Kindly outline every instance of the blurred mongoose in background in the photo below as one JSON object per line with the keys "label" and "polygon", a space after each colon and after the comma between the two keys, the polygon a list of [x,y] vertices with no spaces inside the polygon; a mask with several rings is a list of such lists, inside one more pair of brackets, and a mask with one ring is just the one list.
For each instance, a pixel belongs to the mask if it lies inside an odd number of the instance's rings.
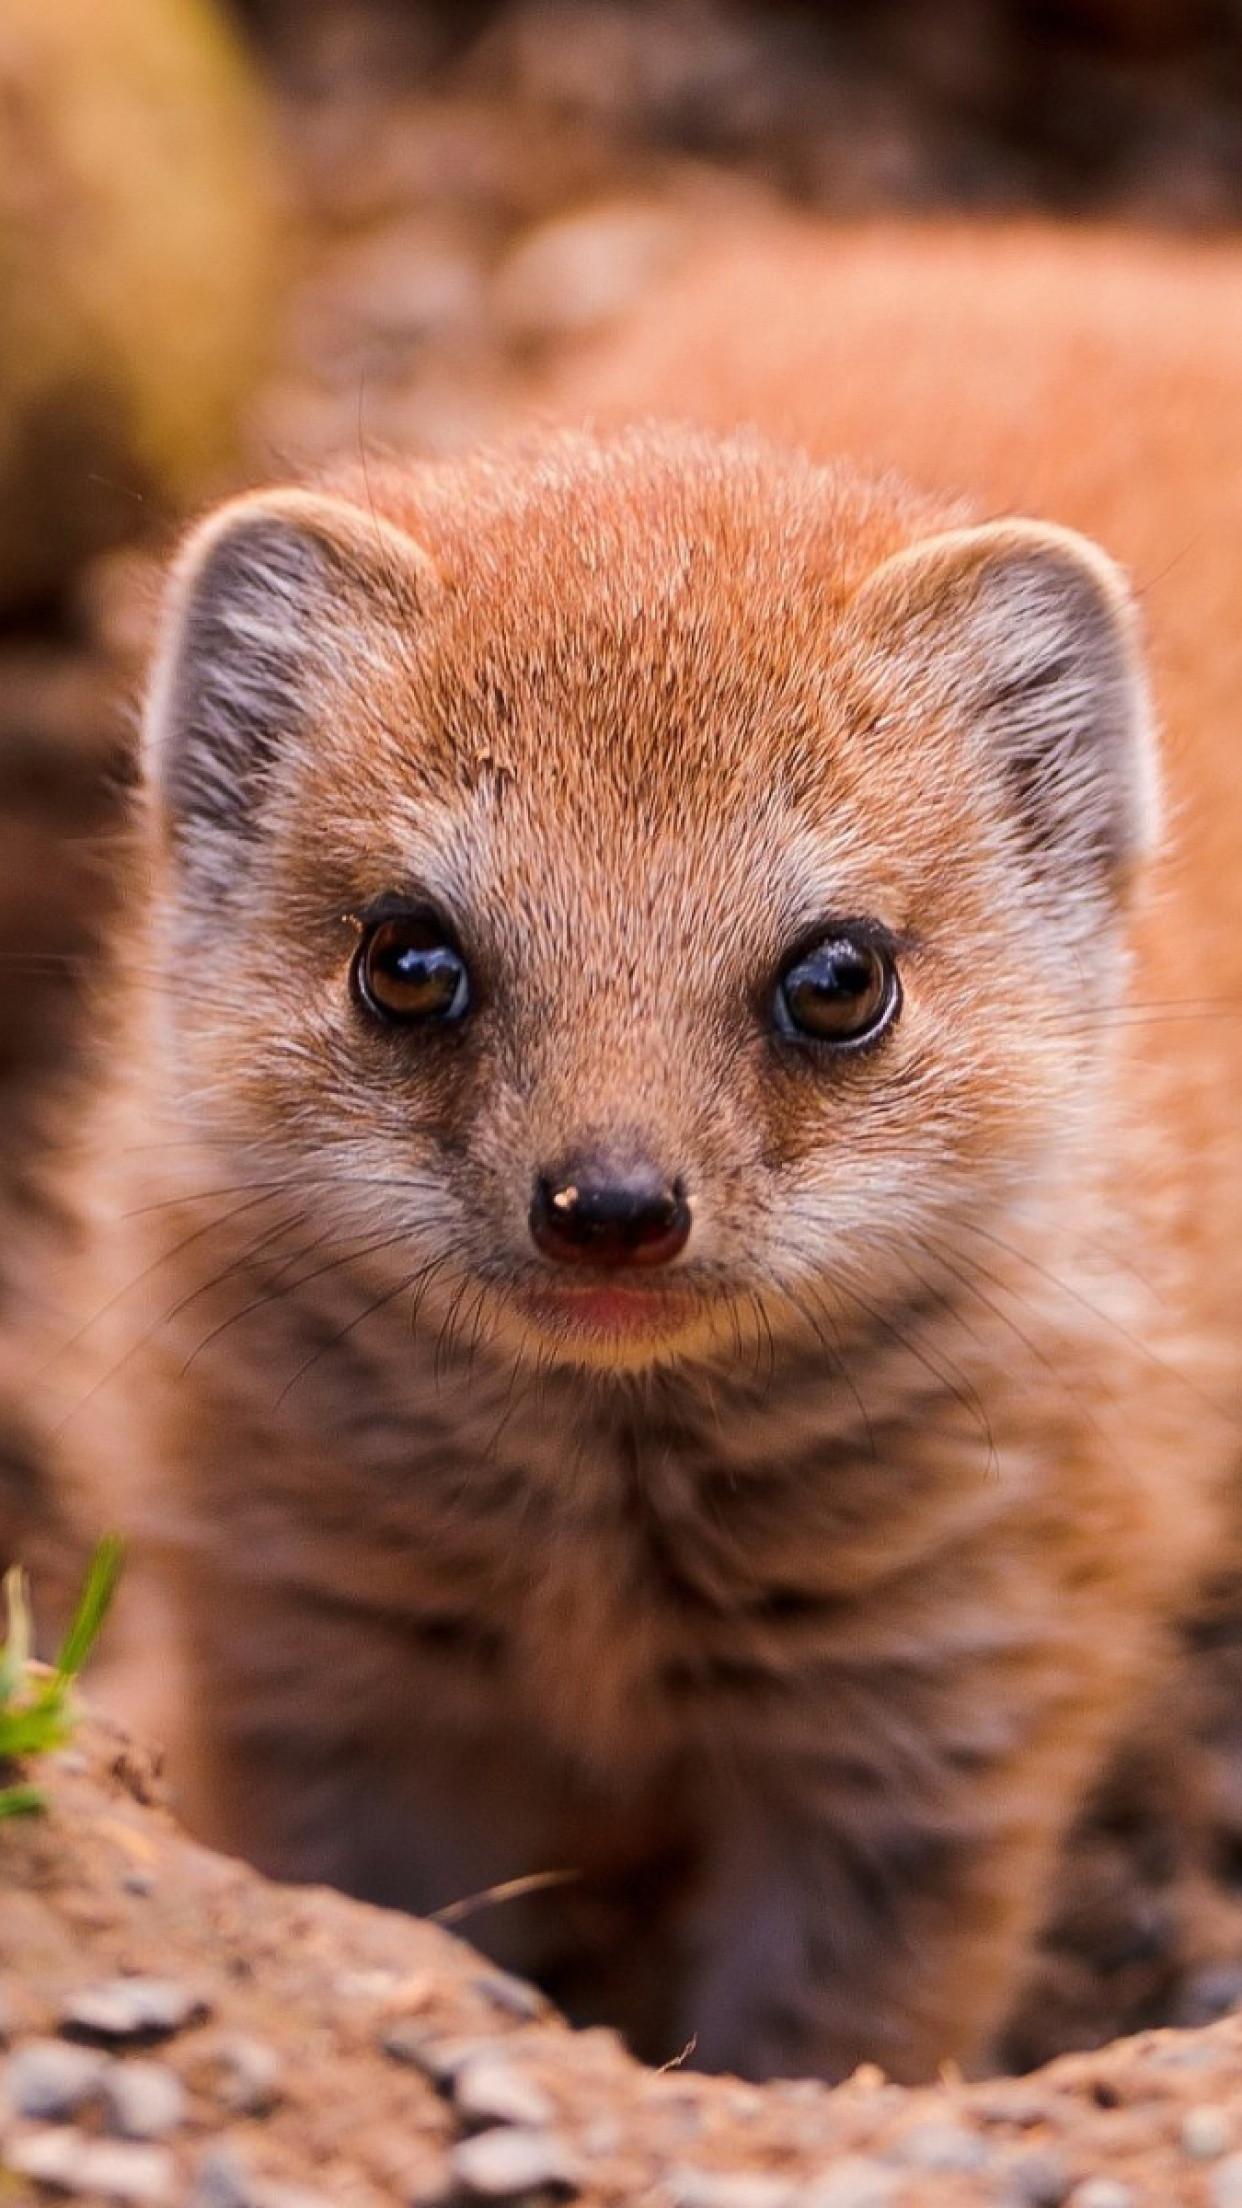
{"label": "blurred mongoose in background", "polygon": [[161,1691],[191,1820],[270,1871],[424,1911],[530,1873],[564,1874],[471,1920],[474,1937],[648,2054],[761,2075],[986,2066],[1021,1982],[1067,1829],[1162,1667],[1167,1629],[1225,1543],[1242,1399],[1242,269],[1231,251],[1016,231],[843,234],[789,227],[677,288],[557,400],[594,427],[540,430],[486,456],[240,498],[196,530],[174,570],[147,716],[141,838],[149,884],[126,930],[75,1187],[81,1223],[63,1289],[72,1322],[45,1417],[82,1513],[131,1528],[135,1677]]}

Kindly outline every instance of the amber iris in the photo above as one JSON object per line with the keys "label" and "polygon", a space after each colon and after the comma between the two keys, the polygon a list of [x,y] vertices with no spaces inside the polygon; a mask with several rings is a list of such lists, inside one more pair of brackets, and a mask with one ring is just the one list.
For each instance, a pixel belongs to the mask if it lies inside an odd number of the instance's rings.
{"label": "amber iris", "polygon": [[821,941],[797,957],[780,978],[776,996],[777,1024],[786,1035],[840,1046],[857,1045],[876,1039],[897,1013],[901,992],[893,959],[883,946],[859,936],[843,934]]}
{"label": "amber iris", "polygon": [[408,1024],[446,1023],[462,1019],[470,1004],[469,974],[461,953],[437,915],[416,911],[381,919],[368,926],[356,956],[354,974],[358,994],[367,1010],[384,1021]]}

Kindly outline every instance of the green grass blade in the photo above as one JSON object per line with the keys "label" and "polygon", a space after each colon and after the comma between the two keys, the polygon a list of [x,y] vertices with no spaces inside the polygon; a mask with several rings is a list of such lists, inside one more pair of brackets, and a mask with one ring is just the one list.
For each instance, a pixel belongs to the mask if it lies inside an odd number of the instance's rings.
{"label": "green grass blade", "polygon": [[[116,1585],[121,1559],[121,1542],[110,1535],[99,1544],[90,1563],[83,1591],[53,1670],[33,1663],[30,1654],[32,1637],[24,1574],[16,1567],[4,1576],[3,1596],[7,1612],[7,1635],[0,1653],[0,1779],[9,1780],[13,1768],[65,1743],[72,1731],[71,1689],[75,1678],[90,1653],[101,1628]],[[0,1819],[37,1812],[46,1805],[40,1789],[15,1779],[0,1785]]]}
{"label": "green grass blade", "polygon": [[0,1713],[0,1754],[7,1763],[45,1752],[64,1743],[70,1730],[64,1693],[54,1699],[46,1698],[36,1704]]}
{"label": "green grass blade", "polygon": [[114,1593],[122,1559],[122,1543],[118,1535],[107,1535],[99,1543],[93,1555],[81,1597],[55,1662],[55,1678],[63,1686],[80,1671],[96,1641]]}
{"label": "green grass blade", "polygon": [[45,1798],[37,1787],[23,1784],[0,1788],[0,1818],[37,1814],[45,1808]]}
{"label": "green grass blade", "polygon": [[6,1638],[0,1653],[0,1711],[13,1699],[25,1675],[30,1656],[31,1632],[24,1574],[19,1566],[12,1566],[4,1576],[2,1587],[6,1616]]}

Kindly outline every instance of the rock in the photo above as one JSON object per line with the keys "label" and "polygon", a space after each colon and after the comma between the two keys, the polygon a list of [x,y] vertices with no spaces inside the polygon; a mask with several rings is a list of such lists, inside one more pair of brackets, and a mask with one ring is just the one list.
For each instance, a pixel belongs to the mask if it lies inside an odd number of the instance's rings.
{"label": "rock", "polygon": [[437,2034],[416,2018],[402,2017],[385,2026],[379,2034],[379,2044],[391,2058],[418,2069],[441,2090],[451,2089],[459,2073],[473,2061],[492,2055],[493,2042],[473,2039],[450,2039]]}
{"label": "rock", "polygon": [[262,2189],[247,2160],[228,2144],[209,2147],[200,2162],[189,2198],[189,2208],[261,2208]]}
{"label": "rock", "polygon": [[483,2131],[452,2149],[447,2160],[453,2177],[475,2199],[512,2200],[531,2195],[548,2195],[567,2199],[580,2189],[567,2154],[560,2142],[546,2133],[505,2128]]}
{"label": "rock", "polygon": [[553,2014],[553,2004],[535,1985],[509,1973],[495,1970],[486,1973],[478,1982],[478,1992],[503,2014],[521,2021],[534,2021]]}
{"label": "rock", "polygon": [[1004,2198],[1014,2204],[1014,2208],[1061,2208],[1072,2188],[1073,2178],[1062,2157],[1054,2152],[1032,2148],[1015,2156],[1004,2165],[1005,2190]]}
{"label": "rock", "polygon": [[30,2132],[6,2143],[1,2151],[4,2169],[64,2192],[93,2194],[138,2208],[160,2208],[174,2196],[175,2164],[166,2149],[85,2137],[76,2130]]}
{"label": "rock", "polygon": [[382,2050],[394,2060],[418,2069],[438,2083],[450,2084],[455,2073],[451,2068],[441,2073],[437,2066],[437,2041],[425,2024],[411,2018],[400,2018],[382,2028],[377,2037]]}
{"label": "rock", "polygon": [[179,2128],[186,2114],[186,2093],[177,2075],[163,2064],[141,2061],[108,2064],[102,2083],[101,2098],[108,2128],[125,2139],[150,2141],[164,2138]]}
{"label": "rock", "polygon": [[539,2128],[553,2122],[556,2111],[546,2092],[507,2057],[498,2053],[477,2056],[458,2069],[452,2081],[453,2102],[466,2121],[479,2126],[502,2125]]}
{"label": "rock", "polygon": [[115,1979],[81,1990],[61,2005],[60,2028],[66,2037],[108,2041],[144,2041],[169,2037],[208,2015],[208,2005],[193,1989],[171,1980],[137,1977]]}
{"label": "rock", "polygon": [[229,2035],[218,2040],[206,2054],[206,2065],[210,2080],[210,2089],[223,2104],[238,2114],[265,2116],[283,2099],[283,2064],[275,2050],[262,2041],[242,2035]]}
{"label": "rock", "polygon": [[1094,2176],[1076,2185],[1068,2197],[1066,2208],[1139,2208],[1136,2195],[1130,2186],[1107,2176]]}
{"label": "rock", "polygon": [[45,2121],[69,2121],[98,2094],[107,2068],[103,2057],[85,2048],[69,2045],[59,2040],[36,2039],[27,2042],[9,2057],[0,2076],[0,2093],[16,2117]]}
{"label": "rock", "polygon": [[1184,2152],[1193,2159],[1210,2160],[1227,2154],[1236,2143],[1237,2129],[1235,2120],[1229,2111],[1217,2104],[1204,2104],[1187,2112],[1181,2125],[1180,2140]]}
{"label": "rock", "polygon": [[903,2189],[902,2181],[896,2173],[863,2156],[845,2156],[823,2178],[796,2192],[797,2208],[891,2208]]}
{"label": "rock", "polygon": [[991,2151],[986,2142],[977,2134],[951,2121],[930,2121],[915,2127],[890,2150],[892,2159],[929,2172],[963,2172],[978,2169],[989,2160]]}
{"label": "rock", "polygon": [[1047,2105],[1040,2095],[1021,2085],[1013,2087],[1002,2081],[998,2090],[989,2091],[987,2098],[975,2101],[972,2112],[982,2123],[1011,2126],[1018,2129],[1030,2128],[1044,2121]]}
{"label": "rock", "polygon": [[798,2197],[787,2181],[757,2173],[696,2170],[679,2170],[669,2174],[666,2187],[674,2208],[792,2208]]}

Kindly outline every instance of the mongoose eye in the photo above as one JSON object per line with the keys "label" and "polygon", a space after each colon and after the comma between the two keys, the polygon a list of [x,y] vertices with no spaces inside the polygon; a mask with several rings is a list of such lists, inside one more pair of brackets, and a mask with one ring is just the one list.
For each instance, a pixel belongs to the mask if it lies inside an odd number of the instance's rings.
{"label": "mongoose eye", "polygon": [[900,981],[892,955],[885,947],[861,934],[843,932],[829,936],[799,954],[783,972],[777,986],[774,1008],[777,1028],[788,1037],[854,1047],[875,1040],[894,1019],[901,1004]]}
{"label": "mongoose eye", "polygon": [[384,1021],[411,1024],[451,1023],[462,1019],[470,1005],[470,982],[466,963],[443,922],[434,913],[416,910],[374,921],[367,926],[354,961],[353,976],[357,993],[366,1010]]}

